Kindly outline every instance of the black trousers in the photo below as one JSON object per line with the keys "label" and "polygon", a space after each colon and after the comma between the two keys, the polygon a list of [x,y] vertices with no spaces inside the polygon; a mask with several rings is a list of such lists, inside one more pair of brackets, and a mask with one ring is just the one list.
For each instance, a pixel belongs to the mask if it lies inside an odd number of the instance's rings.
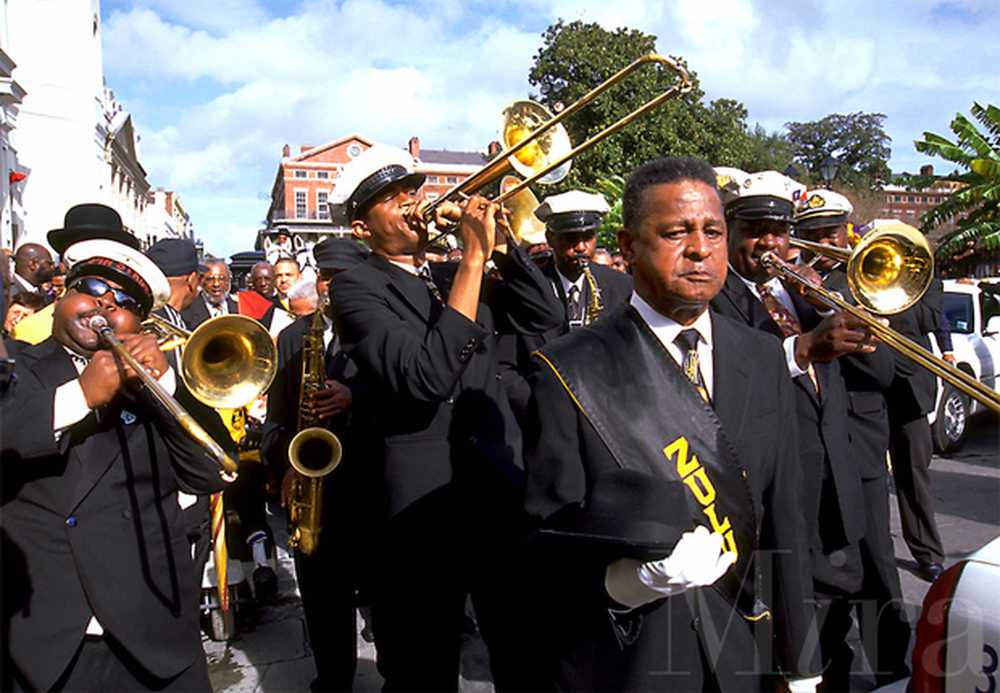
{"label": "black trousers", "polygon": [[896,564],[890,529],[890,518],[887,474],[875,479],[866,479],[862,482],[866,512],[866,534],[860,545],[864,571],[863,586],[856,602],[856,614],[866,655],[875,675],[877,685],[881,686],[908,676],[910,672],[905,661],[909,646],[911,629],[904,607],[899,576]]}
{"label": "black trousers", "polygon": [[521,538],[515,521],[506,524],[500,516],[490,523],[464,516],[446,489],[421,499],[392,519],[378,544],[380,552],[375,562],[372,615],[379,670],[385,680],[384,691],[454,691],[458,690],[464,609],[467,597],[471,597],[481,635],[487,647],[496,691],[524,690],[524,672],[521,661],[519,632],[532,625],[522,616],[523,606],[518,596]]}
{"label": "black trousers", "polygon": [[351,691],[355,676],[357,659],[356,581],[354,572],[359,557],[350,549],[350,545],[334,533],[350,531],[350,524],[328,524],[324,526],[319,547],[311,557],[297,551],[294,555],[296,574],[304,609],[309,640],[317,672],[317,679],[312,687],[313,691]]}
{"label": "black trousers", "polygon": [[924,417],[906,421],[895,421],[890,408],[890,442],[889,447],[904,539],[917,563],[944,562],[944,552],[934,513],[934,502],[931,490],[929,471],[933,449],[930,428]]}
{"label": "black trousers", "polygon": [[[131,692],[140,690],[157,691],[176,691],[180,693],[211,691],[206,661],[203,655],[197,657],[189,668],[169,679],[160,679],[151,675],[119,644],[110,635],[99,638],[84,638],[74,657],[54,686],[53,691]],[[14,691],[29,690],[20,686],[15,678]]]}

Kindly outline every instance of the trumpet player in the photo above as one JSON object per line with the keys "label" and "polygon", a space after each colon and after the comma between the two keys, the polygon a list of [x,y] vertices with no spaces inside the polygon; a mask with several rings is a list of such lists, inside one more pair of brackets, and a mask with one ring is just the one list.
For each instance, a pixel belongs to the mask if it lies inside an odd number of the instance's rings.
{"label": "trumpet player", "polygon": [[[356,595],[360,580],[359,567],[367,563],[360,557],[367,542],[368,517],[374,504],[364,477],[367,459],[355,430],[362,425],[361,398],[356,369],[342,349],[324,298],[333,275],[362,262],[366,254],[356,240],[326,239],[312,249],[319,270],[315,292],[320,296],[318,322],[315,310],[293,322],[278,337],[278,371],[269,392],[267,416],[261,442],[263,459],[282,479],[282,504],[288,507],[293,489],[297,472],[289,466],[289,443],[297,431],[301,408],[315,424],[333,431],[340,441],[345,458],[323,479],[318,544],[310,553],[301,545],[293,555],[317,676],[310,686],[313,691],[350,691],[356,668]],[[324,372],[317,376],[324,384],[303,401],[303,346],[315,324],[321,327]]]}
{"label": "trumpet player", "polygon": [[[521,634],[526,618],[516,591],[531,581],[520,573],[517,551],[525,521],[521,501],[520,434],[497,372],[497,329],[499,321],[538,333],[560,325],[559,307],[545,278],[517,246],[508,248],[508,254],[494,253],[497,206],[475,194],[461,208],[443,204],[434,223],[453,222],[464,253],[458,263],[427,263],[428,228],[420,213],[422,174],[413,172],[413,158],[399,149],[376,144],[345,166],[335,191],[356,236],[372,250],[365,262],[334,277],[330,293],[338,335],[380,406],[373,419],[371,468],[378,470],[379,490],[386,503],[372,566],[374,635],[386,690],[457,690],[465,597],[472,599],[498,691],[522,686]],[[503,281],[486,280],[486,264],[492,258]]]}
{"label": "trumpet player", "polygon": [[5,636],[3,640],[4,690],[209,690],[209,681],[198,628],[197,584],[177,491],[199,494],[219,491],[225,485],[212,458],[137,385],[137,374],[110,349],[96,330],[98,320],[111,328],[125,350],[191,412],[195,405],[151,335],[139,333],[139,325],[153,307],[167,300],[170,288],[162,272],[137,250],[110,240],[85,240],[68,247],[64,256],[69,266],[66,295],[55,306],[52,336],[41,343],[19,349],[14,384],[3,395],[2,473],[5,502],[2,519]]}

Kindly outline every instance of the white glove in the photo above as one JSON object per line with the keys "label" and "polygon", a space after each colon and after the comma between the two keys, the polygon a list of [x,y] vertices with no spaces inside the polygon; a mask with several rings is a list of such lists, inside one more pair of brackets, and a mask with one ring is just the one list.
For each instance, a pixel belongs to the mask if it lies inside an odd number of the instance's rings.
{"label": "white glove", "polygon": [[789,693],[816,693],[817,688],[822,682],[822,676],[810,677],[812,678],[800,679],[786,680],[786,686]]}
{"label": "white glove", "polygon": [[669,556],[661,560],[642,563],[632,559],[620,559],[609,565],[606,571],[605,583],[608,594],[617,602],[631,609],[658,599],[679,594],[692,587],[709,586],[721,577],[736,560],[736,554],[732,552],[721,552],[724,540],[721,534],[709,532],[703,525],[690,532],[684,533]]}

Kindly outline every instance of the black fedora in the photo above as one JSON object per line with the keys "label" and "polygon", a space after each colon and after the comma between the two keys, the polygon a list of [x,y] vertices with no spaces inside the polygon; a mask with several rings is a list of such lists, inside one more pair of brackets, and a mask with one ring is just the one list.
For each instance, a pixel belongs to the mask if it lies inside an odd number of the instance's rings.
{"label": "black fedora", "polygon": [[690,511],[683,482],[654,476],[633,470],[617,469],[596,476],[591,483],[585,502],[578,506],[569,506],[551,516],[532,538],[534,543],[602,552],[618,557],[627,557],[645,561],[660,559],[670,554],[683,533],[692,530],[698,523]]}
{"label": "black fedora", "polygon": [[80,241],[97,239],[112,240],[128,246],[136,250],[141,250],[139,239],[124,230],[120,215],[113,209],[105,205],[96,203],[86,203],[73,206],[65,214],[63,228],[50,230],[47,235],[48,244],[60,255],[71,245]]}

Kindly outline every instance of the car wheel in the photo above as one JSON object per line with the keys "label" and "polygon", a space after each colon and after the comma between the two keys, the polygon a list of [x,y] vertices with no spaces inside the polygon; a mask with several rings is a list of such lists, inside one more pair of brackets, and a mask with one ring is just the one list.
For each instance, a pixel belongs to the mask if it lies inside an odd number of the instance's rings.
{"label": "car wheel", "polygon": [[940,401],[936,419],[932,427],[932,431],[935,450],[940,453],[945,454],[957,451],[962,445],[967,429],[967,423],[969,412],[969,397],[947,383]]}

